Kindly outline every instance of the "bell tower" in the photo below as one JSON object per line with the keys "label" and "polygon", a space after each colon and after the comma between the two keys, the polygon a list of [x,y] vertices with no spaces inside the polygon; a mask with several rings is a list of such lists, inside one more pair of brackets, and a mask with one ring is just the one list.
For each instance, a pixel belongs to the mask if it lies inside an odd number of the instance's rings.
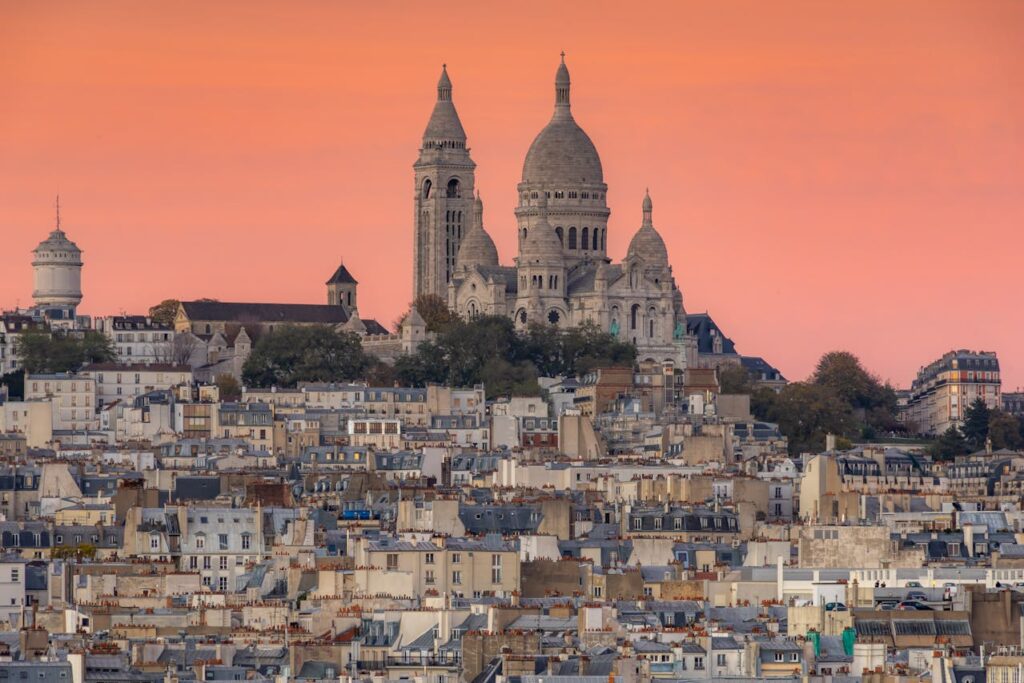
{"label": "bell tower", "polygon": [[437,99],[423,136],[419,157],[414,165],[414,269],[413,298],[430,293],[446,299],[448,284],[455,270],[461,239],[469,231],[473,217],[475,167],[466,144],[466,135],[452,100],[452,84],[444,65],[437,89]]}

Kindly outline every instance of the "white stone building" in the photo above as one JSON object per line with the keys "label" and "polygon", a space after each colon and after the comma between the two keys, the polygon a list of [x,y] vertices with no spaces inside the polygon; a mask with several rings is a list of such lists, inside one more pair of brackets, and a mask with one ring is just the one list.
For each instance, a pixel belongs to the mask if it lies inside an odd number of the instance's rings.
{"label": "white stone building", "polygon": [[97,406],[101,407],[117,401],[126,402],[129,406],[135,398],[151,391],[168,389],[193,382],[193,374],[190,366],[181,366],[168,363],[96,363],[85,367],[81,372],[81,376],[95,381]]}
{"label": "white stone building", "polygon": [[25,377],[25,401],[51,400],[52,426],[54,431],[96,431],[99,427],[99,420],[96,409],[96,382],[92,377],[70,373],[57,373],[53,374],[30,374]]}
{"label": "white stone building", "polygon": [[609,210],[600,155],[590,138],[574,119],[570,105],[570,77],[563,59],[556,73],[554,114],[528,149],[517,191],[519,202],[516,212],[519,252],[514,266],[501,266],[495,244],[483,226],[481,197],[472,198],[476,169],[466,146],[466,135],[452,101],[452,84],[445,70],[438,85],[438,99],[425,132],[418,162],[414,165],[416,182],[415,293],[436,293],[447,299],[449,306],[463,316],[503,315],[512,317],[520,329],[536,322],[575,327],[588,322],[638,346],[639,359],[684,367],[696,354],[696,344],[687,331],[682,295],[675,282],[664,242],[653,223],[651,197],[642,198],[642,221],[622,262],[613,263],[606,253]]}

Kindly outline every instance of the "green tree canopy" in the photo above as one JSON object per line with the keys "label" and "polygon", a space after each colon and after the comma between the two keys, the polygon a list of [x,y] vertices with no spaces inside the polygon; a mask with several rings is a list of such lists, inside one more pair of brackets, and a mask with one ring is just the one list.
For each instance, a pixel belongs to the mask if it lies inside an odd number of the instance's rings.
{"label": "green tree canopy", "polygon": [[847,435],[856,427],[853,412],[849,404],[844,401],[829,387],[811,383],[789,383],[777,393],[767,388],[756,389],[751,402],[752,410],[758,418],[778,424],[780,431],[788,438],[789,452],[794,455],[805,451],[814,452],[825,449],[826,434]]}
{"label": "green tree canopy", "polygon": [[966,454],[970,451],[970,447],[963,435],[955,425],[951,425],[928,449],[933,458],[940,461],[951,460],[957,456]]}
{"label": "green tree canopy", "polygon": [[346,381],[361,378],[370,362],[362,349],[359,336],[350,332],[337,332],[329,326],[317,325],[283,325],[260,337],[243,367],[243,380],[247,386],[266,387],[270,386],[293,387],[300,382],[325,382]]}
{"label": "green tree canopy", "polygon": [[1001,409],[991,411],[990,415],[988,435],[992,442],[993,449],[1018,449],[1024,446],[1024,441],[1021,434],[1021,424],[1019,419],[1013,415]]}
{"label": "green tree canopy", "polygon": [[984,399],[978,396],[964,411],[964,417],[962,431],[965,439],[970,447],[976,450],[983,448],[989,433],[989,427],[991,412]]}
{"label": "green tree canopy", "polygon": [[90,330],[82,332],[62,332],[30,331],[18,336],[13,352],[20,360],[23,368],[30,374],[76,372],[89,363],[108,362],[116,360],[116,353],[109,337],[99,332]]}
{"label": "green tree canopy", "polygon": [[755,388],[749,371],[742,364],[727,364],[719,367],[719,374],[720,392],[723,394],[751,394]]}
{"label": "green tree canopy", "polygon": [[467,386],[483,382],[487,386],[489,395],[535,395],[539,393],[538,376],[578,375],[598,366],[633,365],[636,353],[633,345],[619,340],[589,324],[569,329],[548,325],[534,325],[522,333],[516,331],[514,323],[506,316],[481,316],[471,320],[453,319],[445,324],[434,340],[422,343],[415,354],[399,358],[395,365],[396,377],[403,383],[419,386],[432,382],[457,386]]}

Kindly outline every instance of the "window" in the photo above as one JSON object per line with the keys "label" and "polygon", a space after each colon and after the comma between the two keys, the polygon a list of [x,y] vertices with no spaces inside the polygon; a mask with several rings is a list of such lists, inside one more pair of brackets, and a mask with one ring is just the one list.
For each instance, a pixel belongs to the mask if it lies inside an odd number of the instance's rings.
{"label": "window", "polygon": [[160,545],[160,539],[159,535],[154,534],[150,536],[150,549],[159,549]]}
{"label": "window", "polygon": [[654,528],[659,531],[662,527],[662,522],[663,522],[662,518],[658,517],[654,518]]}
{"label": "window", "polygon": [[397,570],[399,562],[397,553],[390,553],[386,555],[386,566],[388,570]]}
{"label": "window", "polygon": [[502,557],[498,554],[492,554],[491,559],[491,582],[495,584],[501,583],[502,577]]}
{"label": "window", "polygon": [[10,574],[12,582],[20,582],[20,568],[12,568]]}
{"label": "window", "polygon": [[673,528],[676,530],[681,530],[682,528],[682,521],[683,521],[681,517],[676,517],[673,521]]}
{"label": "window", "polygon": [[704,662],[704,658],[700,656],[694,657],[694,670],[704,670],[705,666]]}
{"label": "window", "polygon": [[227,586],[228,578],[221,576],[218,581],[218,586],[220,591],[227,591]]}
{"label": "window", "polygon": [[435,557],[434,553],[430,552],[425,554],[425,563],[428,564],[434,564],[435,561]]}
{"label": "window", "polygon": [[205,549],[205,536],[199,534],[195,539],[196,549]]}
{"label": "window", "polygon": [[790,653],[790,658],[789,658],[791,662],[798,662],[799,660],[799,653],[795,652],[791,652],[793,653]]}
{"label": "window", "polygon": [[219,548],[221,550],[228,550],[228,534],[218,534]]}
{"label": "window", "polygon": [[251,546],[251,535],[246,533],[241,536],[241,546],[243,550],[248,550]]}
{"label": "window", "polygon": [[723,653],[719,653],[721,654],[718,654],[716,659],[717,663],[717,665],[721,667],[726,665],[726,655]]}
{"label": "window", "polygon": [[229,562],[229,556],[221,556],[220,558],[219,565],[221,570],[227,570]]}
{"label": "window", "polygon": [[203,569],[207,570],[211,568],[211,558],[208,556],[204,556],[203,559]]}
{"label": "window", "polygon": [[462,575],[461,571],[452,571],[452,583],[456,585],[462,585]]}
{"label": "window", "polygon": [[640,530],[642,527],[642,522],[641,518],[637,517],[636,516],[633,520],[633,529],[636,530]]}
{"label": "window", "polygon": [[777,662],[783,662],[784,660],[784,653],[779,651],[774,652],[774,661]]}
{"label": "window", "polygon": [[460,564],[461,562],[461,553],[452,553],[451,560],[453,564]]}
{"label": "window", "polygon": [[198,569],[198,558],[195,556],[190,556],[189,559],[189,568],[192,569]]}
{"label": "window", "polygon": [[425,583],[431,585],[435,583],[435,573],[433,569],[429,570],[426,570],[424,576],[425,574]]}

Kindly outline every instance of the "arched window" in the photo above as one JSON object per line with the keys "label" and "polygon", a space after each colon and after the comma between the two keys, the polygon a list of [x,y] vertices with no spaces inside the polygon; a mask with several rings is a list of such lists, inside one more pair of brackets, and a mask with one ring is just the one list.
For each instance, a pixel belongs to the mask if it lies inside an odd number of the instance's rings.
{"label": "arched window", "polygon": [[630,329],[634,330],[637,329],[638,324],[638,320],[640,316],[640,308],[639,304],[635,304],[631,307],[630,316]]}
{"label": "arched window", "polygon": [[477,307],[475,302],[469,302],[468,309],[469,317],[474,318],[477,316]]}
{"label": "arched window", "polygon": [[582,250],[589,250],[589,229],[586,227],[582,228],[580,244]]}
{"label": "arched window", "polygon": [[557,226],[559,227],[556,227],[555,231],[560,243],[564,246],[564,240],[563,229],[561,226]]}
{"label": "arched window", "polygon": [[548,322],[554,325],[558,324],[560,317],[558,310],[551,310],[548,315]]}
{"label": "arched window", "polygon": [[595,227],[593,231],[593,250],[598,252],[599,248],[599,228]]}
{"label": "arched window", "polygon": [[527,228],[523,228],[522,233],[522,239],[525,240],[526,240],[528,233]]}
{"label": "arched window", "polygon": [[601,233],[601,250],[604,251],[606,250],[606,234],[607,230],[605,228]]}
{"label": "arched window", "polygon": [[461,197],[461,192],[460,183],[457,178],[453,178],[448,181],[447,187],[447,198],[457,198]]}
{"label": "arched window", "polygon": [[525,310],[521,308],[518,315],[519,321],[521,324],[525,324],[527,321],[527,314]]}
{"label": "arched window", "polygon": [[577,232],[575,227],[570,227],[569,231],[568,248],[574,251],[577,247]]}
{"label": "arched window", "polygon": [[429,199],[431,195],[432,185],[432,181],[428,178],[424,180],[422,190],[422,195],[424,199]]}

